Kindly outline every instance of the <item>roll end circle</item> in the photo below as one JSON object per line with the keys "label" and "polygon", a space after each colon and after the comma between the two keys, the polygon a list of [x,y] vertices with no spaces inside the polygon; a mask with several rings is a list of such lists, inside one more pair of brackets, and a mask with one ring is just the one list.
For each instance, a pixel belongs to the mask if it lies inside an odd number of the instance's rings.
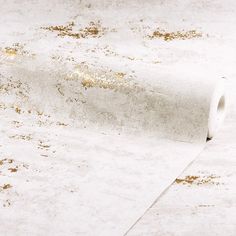
{"label": "roll end circle", "polygon": [[225,84],[223,80],[220,80],[216,87],[212,97],[212,99],[210,107],[208,122],[208,130],[207,137],[208,139],[212,139],[216,134],[220,128],[224,120],[226,112],[226,100],[227,102],[225,91]]}

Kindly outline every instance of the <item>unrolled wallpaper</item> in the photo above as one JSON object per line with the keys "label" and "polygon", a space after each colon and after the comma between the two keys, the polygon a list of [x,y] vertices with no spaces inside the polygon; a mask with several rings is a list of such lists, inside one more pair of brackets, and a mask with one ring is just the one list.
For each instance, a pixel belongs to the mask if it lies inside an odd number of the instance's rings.
{"label": "unrolled wallpaper", "polygon": [[208,139],[214,138],[224,119],[227,100],[225,92],[225,80],[203,65],[206,41],[211,44],[211,37],[195,23],[185,21],[180,17],[182,9],[178,9],[178,1],[163,5],[163,1],[58,1],[1,1],[0,18],[0,111],[1,121],[0,154],[0,235],[124,235],[132,226],[196,157],[203,149]]}

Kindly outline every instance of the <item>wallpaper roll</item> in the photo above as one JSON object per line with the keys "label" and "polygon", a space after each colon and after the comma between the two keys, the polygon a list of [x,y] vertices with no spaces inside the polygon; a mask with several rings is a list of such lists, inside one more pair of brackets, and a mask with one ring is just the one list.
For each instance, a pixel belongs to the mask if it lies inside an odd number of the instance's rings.
{"label": "wallpaper roll", "polygon": [[93,1],[91,7],[83,2],[71,1],[67,3],[54,0],[47,4],[43,1],[27,1],[23,10],[18,2],[8,3],[0,11],[2,16],[0,26],[1,35],[0,100],[1,134],[0,185],[0,212],[0,235],[77,235],[118,236],[125,235],[132,226],[175,180],[179,175],[197,156],[206,144],[206,138],[211,139],[218,131],[224,119],[227,102],[224,81],[220,76],[197,62],[204,58],[199,51],[205,46],[203,36],[195,30],[167,33],[156,28],[156,16],[159,6],[150,2],[142,3],[118,1],[114,4],[110,1],[105,2]]}

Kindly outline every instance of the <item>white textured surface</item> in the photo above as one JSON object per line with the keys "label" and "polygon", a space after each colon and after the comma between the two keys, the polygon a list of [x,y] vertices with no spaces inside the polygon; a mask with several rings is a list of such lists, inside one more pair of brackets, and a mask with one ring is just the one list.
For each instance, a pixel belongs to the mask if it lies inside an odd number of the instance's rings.
{"label": "white textured surface", "polygon": [[[212,73],[209,68],[214,60],[213,68],[224,59],[215,60],[223,51],[230,55],[230,47],[218,40],[219,34],[210,23],[199,26],[199,22],[194,19],[186,21],[181,17],[184,11],[190,19],[196,6],[186,2],[182,5],[151,1],[144,3],[133,1],[126,3],[119,0],[113,4],[95,1],[90,3],[71,1],[51,1],[47,3],[43,1],[32,1],[10,2],[2,1],[0,30],[1,34],[1,125],[1,199],[0,232],[5,235],[123,235],[162,192],[194,158],[201,150],[207,134],[207,121],[211,96],[214,89],[214,78],[223,77],[222,68]],[[91,20],[103,28],[101,37],[76,38],[71,36],[59,37],[58,32],[42,29],[49,26],[66,25],[73,21],[73,33],[87,26]],[[159,27],[168,31],[195,30],[203,33],[201,38],[167,41],[147,38]],[[200,14],[198,19],[204,21],[206,16]]]}

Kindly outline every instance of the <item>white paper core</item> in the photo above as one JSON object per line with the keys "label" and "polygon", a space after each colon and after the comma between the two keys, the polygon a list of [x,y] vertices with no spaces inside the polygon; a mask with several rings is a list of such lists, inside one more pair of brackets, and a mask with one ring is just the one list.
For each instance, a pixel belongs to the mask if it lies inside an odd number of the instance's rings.
{"label": "white paper core", "polygon": [[214,91],[210,109],[209,117],[208,130],[208,138],[212,138],[217,133],[220,128],[225,117],[226,111],[226,100],[224,80],[220,80],[216,87],[215,91]]}

